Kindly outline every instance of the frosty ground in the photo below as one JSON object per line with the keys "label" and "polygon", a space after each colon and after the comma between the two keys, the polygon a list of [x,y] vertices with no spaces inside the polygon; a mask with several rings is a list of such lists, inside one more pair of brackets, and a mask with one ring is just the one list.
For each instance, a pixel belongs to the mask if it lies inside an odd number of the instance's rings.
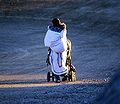
{"label": "frosty ground", "polygon": [[90,81],[81,80],[81,81],[74,82],[64,83],[63,82],[59,84],[55,83],[51,83],[35,84],[9,84],[0,86],[1,87],[0,90],[1,95],[0,98],[1,104],[63,104],[61,103],[68,104],[79,104],[77,103],[83,104],[90,103],[95,100],[96,96],[104,89],[105,85],[100,81],[95,81],[90,80]]}

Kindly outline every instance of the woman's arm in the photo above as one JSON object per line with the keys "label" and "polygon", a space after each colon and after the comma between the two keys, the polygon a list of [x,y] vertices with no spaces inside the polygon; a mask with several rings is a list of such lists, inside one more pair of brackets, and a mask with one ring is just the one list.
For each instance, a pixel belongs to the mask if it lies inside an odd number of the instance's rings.
{"label": "woman's arm", "polygon": [[66,37],[67,32],[66,28],[66,24],[64,22],[62,27],[63,29],[60,34],[61,38]]}

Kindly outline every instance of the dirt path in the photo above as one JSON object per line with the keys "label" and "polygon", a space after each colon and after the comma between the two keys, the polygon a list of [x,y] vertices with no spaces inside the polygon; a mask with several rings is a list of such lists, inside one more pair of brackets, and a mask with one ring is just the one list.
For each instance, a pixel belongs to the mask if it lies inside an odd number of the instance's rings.
{"label": "dirt path", "polygon": [[18,84],[0,84],[0,88],[21,88],[30,87],[28,88],[33,87],[42,87],[53,86],[64,85],[68,85],[81,84],[81,85],[84,84],[101,84],[108,83],[108,81],[106,80],[93,80],[95,79],[91,80],[83,79],[84,80],[80,80],[75,82],[63,82],[59,83],[51,82],[42,82],[39,84],[38,84],[33,83],[35,84],[31,83],[27,84],[29,83],[21,84],[22,83]]}

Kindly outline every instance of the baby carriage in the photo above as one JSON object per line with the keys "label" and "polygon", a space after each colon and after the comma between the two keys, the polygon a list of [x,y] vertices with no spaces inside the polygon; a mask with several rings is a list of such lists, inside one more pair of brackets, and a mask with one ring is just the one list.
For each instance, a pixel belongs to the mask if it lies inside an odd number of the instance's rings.
{"label": "baby carriage", "polygon": [[[72,82],[76,81],[76,70],[74,66],[72,65],[71,60],[71,42],[68,38],[67,43],[67,54],[66,65],[68,69],[68,71],[66,75],[66,78],[64,78],[68,81],[71,81]],[[50,81],[54,82],[55,81],[55,77],[54,73],[49,71],[47,74],[47,82],[51,82]],[[50,52],[51,54],[51,50],[49,47],[48,52],[48,56],[46,62],[48,66],[50,64],[49,60]],[[62,76],[62,75],[61,74],[61,76]],[[62,79],[62,81],[63,81],[63,80]]]}

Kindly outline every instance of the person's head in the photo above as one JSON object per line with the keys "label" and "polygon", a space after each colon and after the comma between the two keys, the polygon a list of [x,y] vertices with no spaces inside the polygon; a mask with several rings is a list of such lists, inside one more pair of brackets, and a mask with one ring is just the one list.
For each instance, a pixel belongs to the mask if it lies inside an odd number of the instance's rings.
{"label": "person's head", "polygon": [[61,22],[59,18],[54,18],[52,21],[53,26],[61,28],[62,26],[63,28],[65,24]]}

